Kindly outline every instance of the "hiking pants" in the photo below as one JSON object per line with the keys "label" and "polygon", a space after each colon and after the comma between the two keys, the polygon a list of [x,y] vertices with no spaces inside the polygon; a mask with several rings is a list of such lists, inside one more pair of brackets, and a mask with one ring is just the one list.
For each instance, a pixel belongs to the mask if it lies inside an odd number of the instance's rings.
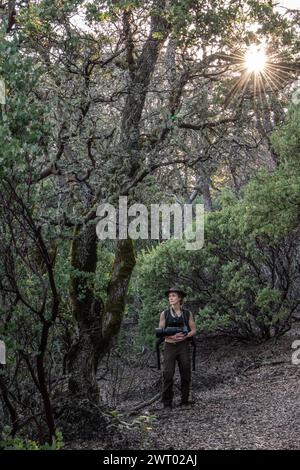
{"label": "hiking pants", "polygon": [[178,362],[181,379],[181,398],[182,402],[187,402],[189,398],[189,394],[191,378],[190,344],[188,340],[176,343],[171,343],[165,342],[164,347],[164,355],[163,378],[163,383],[162,400],[165,405],[172,405],[173,395],[173,379],[175,371],[176,361]]}

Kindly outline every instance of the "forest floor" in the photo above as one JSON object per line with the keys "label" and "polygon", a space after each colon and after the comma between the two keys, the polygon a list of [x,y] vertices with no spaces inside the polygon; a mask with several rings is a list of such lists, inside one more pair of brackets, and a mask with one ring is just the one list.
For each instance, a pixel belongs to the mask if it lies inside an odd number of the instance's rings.
{"label": "forest floor", "polygon": [[282,337],[259,345],[249,345],[219,337],[198,339],[196,370],[193,374],[191,398],[194,403],[187,409],[182,409],[176,405],[180,400],[179,374],[176,369],[175,381],[175,406],[170,413],[163,412],[160,401],[156,401],[134,412],[134,408],[141,403],[146,403],[161,390],[161,373],[155,369],[155,355],[150,363],[139,368],[134,368],[124,364],[111,375],[112,384],[107,378],[107,397],[116,397],[112,407],[119,411],[120,420],[129,422],[138,419],[145,423],[137,434],[130,428],[124,440],[115,438],[104,443],[98,441],[69,443],[66,448],[114,449],[123,448],[164,449],[168,450],[199,449],[300,449],[300,395],[299,391],[300,375],[300,365],[292,365],[292,344],[294,340],[300,340],[300,330],[295,328]]}

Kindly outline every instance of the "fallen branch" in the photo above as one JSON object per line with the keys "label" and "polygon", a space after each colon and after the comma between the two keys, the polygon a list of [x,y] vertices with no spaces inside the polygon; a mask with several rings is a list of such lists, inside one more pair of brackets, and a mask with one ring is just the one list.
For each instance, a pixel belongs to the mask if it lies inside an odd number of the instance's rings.
{"label": "fallen branch", "polygon": [[141,403],[137,405],[133,408],[129,410],[125,410],[123,411],[129,414],[129,415],[134,414],[138,411],[154,403],[160,399],[161,397],[161,392],[159,392],[153,397],[149,400]]}

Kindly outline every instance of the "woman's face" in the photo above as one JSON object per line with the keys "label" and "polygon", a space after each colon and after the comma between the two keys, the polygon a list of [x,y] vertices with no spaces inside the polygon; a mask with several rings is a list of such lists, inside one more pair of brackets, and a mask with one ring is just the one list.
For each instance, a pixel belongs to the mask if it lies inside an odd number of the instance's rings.
{"label": "woman's face", "polygon": [[180,297],[177,293],[173,292],[172,292],[170,293],[169,294],[169,301],[170,305],[175,305],[180,303]]}

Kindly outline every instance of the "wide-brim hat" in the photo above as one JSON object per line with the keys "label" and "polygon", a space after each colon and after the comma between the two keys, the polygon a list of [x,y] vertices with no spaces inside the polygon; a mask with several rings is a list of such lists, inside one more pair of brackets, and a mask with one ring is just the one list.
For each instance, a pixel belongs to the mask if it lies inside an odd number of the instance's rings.
{"label": "wide-brim hat", "polygon": [[170,292],[171,293],[173,292],[178,294],[182,297],[185,297],[187,295],[186,292],[179,288],[175,287],[171,287],[171,288],[166,291],[165,290],[165,295],[168,296]]}

